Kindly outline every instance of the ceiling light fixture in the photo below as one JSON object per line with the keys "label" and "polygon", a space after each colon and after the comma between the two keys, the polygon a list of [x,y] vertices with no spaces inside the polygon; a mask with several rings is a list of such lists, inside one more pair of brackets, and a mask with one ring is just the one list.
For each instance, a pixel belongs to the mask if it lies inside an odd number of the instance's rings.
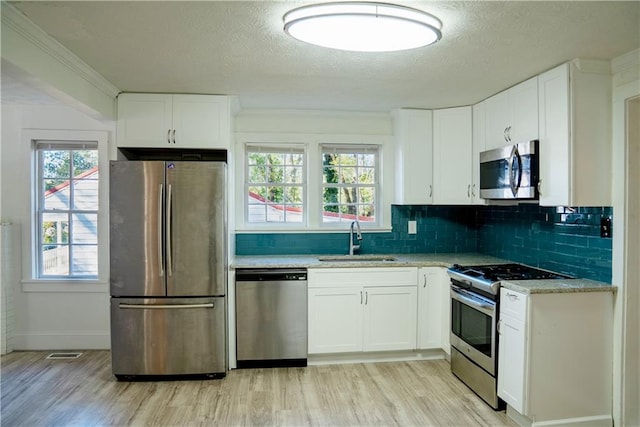
{"label": "ceiling light fixture", "polygon": [[305,42],[329,48],[351,51],[370,52],[381,52],[411,49],[429,45],[438,41],[441,37],[442,21],[427,13],[416,9],[391,4],[370,2],[338,2],[304,6],[292,10],[284,15],[284,31],[292,37]]}

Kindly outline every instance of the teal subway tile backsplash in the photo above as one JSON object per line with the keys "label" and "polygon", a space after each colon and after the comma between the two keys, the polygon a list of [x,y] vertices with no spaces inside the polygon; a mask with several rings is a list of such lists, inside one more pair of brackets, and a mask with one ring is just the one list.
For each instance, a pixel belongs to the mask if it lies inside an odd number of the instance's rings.
{"label": "teal subway tile backsplash", "polygon": [[558,207],[540,207],[529,203],[516,206],[500,206],[482,207],[478,209],[478,251],[487,254],[571,275],[610,283],[612,268],[612,239],[600,237],[600,220],[604,217],[612,218],[612,207],[582,207],[578,208]]}
{"label": "teal subway tile backsplash", "polygon": [[[380,233],[363,232],[364,238],[361,244],[361,253],[366,254],[454,253],[477,252],[581,277],[611,283],[612,248],[611,238],[600,238],[600,220],[604,217],[612,218],[612,207],[584,207],[576,208],[554,207],[541,207],[531,204],[523,204],[515,206],[392,206],[392,231]],[[345,231],[334,233],[280,233],[236,234],[236,255],[344,254],[348,252],[348,228],[345,223]],[[411,219],[417,222],[417,234],[408,234],[407,224]]]}

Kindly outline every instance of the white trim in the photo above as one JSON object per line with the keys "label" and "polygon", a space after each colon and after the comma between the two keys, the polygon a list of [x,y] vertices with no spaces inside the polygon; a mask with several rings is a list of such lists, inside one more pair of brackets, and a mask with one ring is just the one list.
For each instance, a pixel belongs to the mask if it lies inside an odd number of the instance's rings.
{"label": "white trim", "polygon": [[38,26],[8,3],[2,2],[2,26],[6,25],[20,35],[75,74],[83,79],[110,98],[115,99],[120,90],[78,57],[72,52],[54,39]]}
{"label": "white trim", "polygon": [[53,332],[47,331],[23,333],[18,332],[13,335],[14,349],[25,350],[97,350],[110,349],[110,331],[106,330],[97,330],[95,331],[73,331]]}
{"label": "white trim", "polygon": [[[368,134],[342,134],[235,132],[235,162],[233,166],[235,170],[235,181],[243,191],[236,191],[234,199],[236,231],[241,233],[258,232],[272,233],[289,232],[293,233],[308,232],[326,232],[347,231],[347,224],[325,225],[321,224],[318,192],[321,188],[321,174],[319,170],[321,144],[370,145],[379,146],[379,163],[378,167],[380,187],[382,197],[379,203],[379,213],[380,217],[377,225],[369,227],[365,223],[361,223],[362,228],[367,232],[374,231],[391,231],[391,205],[393,200],[394,178],[393,170],[394,160],[393,139],[392,135]],[[244,195],[245,163],[246,156],[244,147],[246,143],[285,146],[289,144],[306,145],[307,201],[307,225],[293,224],[284,225],[269,223],[268,228],[246,223],[244,219],[245,208]],[[318,113],[323,116],[329,115]]]}
{"label": "white trim", "polygon": [[107,294],[109,291],[109,284],[110,283],[90,280],[79,280],[75,281],[71,280],[62,281],[40,280],[34,280],[22,281],[22,292],[39,292],[46,293],[50,292],[55,293],[59,292],[90,293],[103,293]]}
{"label": "white trim", "polygon": [[[22,135],[22,149],[25,154],[23,158],[28,159],[30,167],[22,184],[24,193],[28,198],[28,208],[24,220],[27,226],[23,227],[23,233],[22,266],[23,282],[26,286],[22,289],[29,292],[38,292],[43,290],[46,283],[52,283],[51,290],[56,289],[62,292],[72,292],[64,283],[69,284],[76,287],[76,291],[85,292],[95,283],[106,283],[109,276],[109,228],[108,224],[109,162],[108,152],[109,138],[109,132],[98,130],[58,130],[24,129]],[[99,184],[98,237],[98,267],[99,275],[97,280],[90,280],[72,279],[60,281],[45,280],[38,280],[36,276],[37,272],[33,260],[33,252],[37,246],[34,215],[37,204],[35,198],[33,183],[36,178],[35,156],[33,156],[33,142],[40,140],[79,141],[94,141],[98,143],[99,166],[101,173]],[[81,284],[85,284],[90,287],[81,291]]]}

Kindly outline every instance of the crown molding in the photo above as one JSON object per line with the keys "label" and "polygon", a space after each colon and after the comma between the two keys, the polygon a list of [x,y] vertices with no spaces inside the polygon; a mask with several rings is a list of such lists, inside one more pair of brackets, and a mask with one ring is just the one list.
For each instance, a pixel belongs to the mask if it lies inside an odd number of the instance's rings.
{"label": "crown molding", "polygon": [[109,81],[78,57],[72,52],[50,36],[22,13],[6,2],[2,1],[2,16],[1,23],[14,31],[39,49],[44,53],[66,67],[70,71],[90,84],[109,97],[115,99],[121,90]]}

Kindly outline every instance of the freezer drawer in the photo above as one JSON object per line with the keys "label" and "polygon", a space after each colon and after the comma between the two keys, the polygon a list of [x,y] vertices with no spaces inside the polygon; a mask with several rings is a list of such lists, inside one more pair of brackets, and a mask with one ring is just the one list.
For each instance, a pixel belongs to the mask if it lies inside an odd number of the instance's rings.
{"label": "freezer drawer", "polygon": [[224,297],[207,297],[199,298],[111,298],[111,342],[113,374],[120,379],[138,376],[192,375],[205,375],[213,377],[223,377],[226,373],[226,310]]}

